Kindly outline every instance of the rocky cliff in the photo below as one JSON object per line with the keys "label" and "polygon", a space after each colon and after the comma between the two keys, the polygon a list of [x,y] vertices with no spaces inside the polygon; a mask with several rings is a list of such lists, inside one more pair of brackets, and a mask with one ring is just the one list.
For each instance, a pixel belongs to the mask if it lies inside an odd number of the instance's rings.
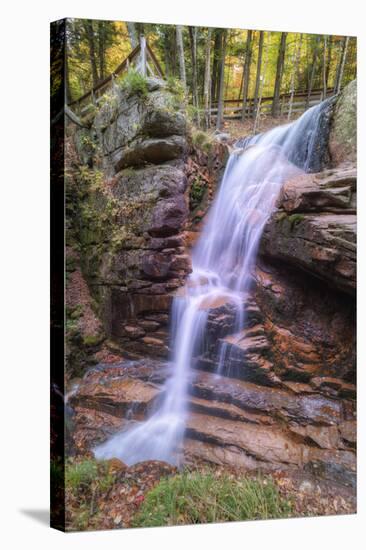
{"label": "rocky cliff", "polygon": [[[299,176],[284,185],[276,210],[265,228],[247,307],[247,322],[242,334],[233,334],[235,312],[225,300],[209,306],[207,347],[194,363],[198,374],[190,381],[190,413],[183,452],[186,460],[195,463],[200,461],[248,469],[301,471],[346,486],[355,486],[356,407],[355,401],[356,178],[354,125],[350,122],[346,136],[341,130],[344,119],[351,122],[355,87],[352,83],[334,103],[331,114],[328,165],[320,172]],[[91,126],[102,154],[97,160],[92,154],[86,161],[90,166],[81,177],[88,178],[92,169],[94,180],[88,183],[80,208],[81,265],[106,331],[130,357],[109,367],[103,364],[86,374],[72,401],[75,413],[75,445],[81,453],[134,419],[145,418],[158,401],[171,365],[157,358],[167,354],[168,313],[172,296],[183,283],[190,269],[187,235],[191,236],[192,224],[196,230],[213,191],[225,155],[217,144],[193,152],[192,138],[180,113],[171,108],[171,92],[155,82],[151,84],[151,98],[145,107],[146,99],[117,96],[117,102],[102,107]],[[225,343],[226,357],[220,378],[215,373],[219,342]],[[205,190],[196,204],[192,191],[198,182]],[[103,184],[95,182],[95,172],[103,169]],[[119,106],[128,102],[130,114]]]}
{"label": "rocky cliff", "polygon": [[[177,289],[183,285],[190,270],[190,258],[186,247],[188,235],[186,230],[199,220],[207,208],[227,157],[226,147],[189,127],[179,90],[169,87],[165,82],[150,78],[137,88],[118,85],[104,97],[99,107],[89,115],[89,129],[69,129],[74,139],[69,144],[74,156],[69,159],[68,203],[70,234],[77,246],[70,247],[70,257],[78,256],[80,267],[77,272],[87,283],[96,316],[100,319],[105,338],[131,357],[141,353],[151,356],[168,357],[168,319],[172,298]],[[72,368],[72,360],[82,346],[85,334],[80,337],[86,315],[82,312],[78,330],[72,327],[71,334],[76,344],[70,357],[71,371],[80,372],[80,360],[77,369]],[[78,293],[73,280],[77,276],[70,273],[70,295]],[[100,331],[95,335],[95,343],[101,340]],[[76,320],[78,311],[71,310]]]}

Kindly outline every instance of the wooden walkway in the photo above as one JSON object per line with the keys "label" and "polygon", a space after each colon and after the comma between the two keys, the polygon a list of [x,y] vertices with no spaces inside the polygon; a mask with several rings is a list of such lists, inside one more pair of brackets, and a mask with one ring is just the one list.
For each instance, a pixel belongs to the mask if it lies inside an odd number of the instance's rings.
{"label": "wooden walkway", "polygon": [[134,67],[145,76],[148,74],[161,78],[165,78],[163,72],[158,60],[150,46],[144,37],[140,37],[140,42],[115,70],[115,71],[90,90],[75,100],[68,104],[77,114],[81,114],[87,109],[88,105],[98,103],[99,99],[107,90],[113,86],[115,78],[122,74],[130,68]]}
{"label": "wooden walkway", "polygon": [[[308,91],[301,91],[293,93],[293,99],[291,113],[295,114],[304,112],[308,108],[321,102],[324,98],[324,94],[322,89],[315,89],[310,94],[308,99]],[[243,98],[238,99],[228,99],[224,100],[224,106],[223,115],[224,119],[241,119],[242,115],[242,108]],[[284,93],[280,95],[280,102],[279,115],[285,116],[289,113],[291,93]],[[261,98],[260,111],[262,115],[267,115],[271,114],[273,100],[273,96],[267,96]],[[245,113],[246,117],[253,117],[255,114],[255,109],[254,98],[248,98]],[[213,103],[210,112],[212,118],[216,118],[218,108],[217,103]],[[327,89],[326,97],[330,97],[334,92],[332,87]]]}

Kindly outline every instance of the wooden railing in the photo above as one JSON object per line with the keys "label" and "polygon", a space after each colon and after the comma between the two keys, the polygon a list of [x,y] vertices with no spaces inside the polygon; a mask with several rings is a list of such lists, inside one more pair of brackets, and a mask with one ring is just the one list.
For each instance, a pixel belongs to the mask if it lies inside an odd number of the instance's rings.
{"label": "wooden railing", "polygon": [[[314,89],[309,95],[307,91],[294,92],[293,96],[291,112],[295,114],[306,110],[307,108],[317,104],[325,98],[324,93],[322,89]],[[240,119],[242,115],[242,99],[225,99],[224,106],[223,115],[225,119]],[[284,116],[288,114],[290,106],[291,93],[284,93],[280,95],[279,106],[279,113]],[[260,110],[262,114],[268,114],[271,112],[274,96],[261,97],[261,103]],[[248,116],[255,114],[255,105],[254,98],[249,98],[247,101],[245,114]],[[214,118],[217,114],[218,109],[217,102],[212,104],[210,112]],[[333,95],[333,88],[328,88],[326,97]]]}
{"label": "wooden railing", "polygon": [[70,107],[80,115],[85,107],[91,103],[97,103],[100,97],[113,85],[115,78],[122,74],[135,64],[140,72],[145,76],[148,74],[164,78],[163,72],[158,60],[150,46],[144,37],[140,37],[140,42],[112,73],[87,92],[75,100],[69,103]]}

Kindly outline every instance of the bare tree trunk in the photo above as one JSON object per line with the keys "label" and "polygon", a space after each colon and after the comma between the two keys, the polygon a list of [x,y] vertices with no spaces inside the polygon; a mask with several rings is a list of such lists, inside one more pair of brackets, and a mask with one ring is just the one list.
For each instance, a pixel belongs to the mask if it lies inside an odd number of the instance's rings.
{"label": "bare tree trunk", "polygon": [[139,41],[140,36],[145,36],[145,32],[144,23],[135,23],[135,26],[138,39]]}
{"label": "bare tree trunk", "polygon": [[205,58],[205,66],[204,89],[204,99],[205,117],[205,121],[206,129],[210,128],[210,111],[209,107],[210,99],[210,83],[211,69],[210,65],[211,57],[211,41],[212,29],[208,27],[208,32],[206,41]]}
{"label": "bare tree trunk", "polygon": [[182,30],[182,26],[178,25],[176,27],[176,37],[178,53],[179,61],[180,75],[180,79],[181,81],[185,91],[187,87],[186,78],[185,62],[184,55],[183,37]]}
{"label": "bare tree trunk", "polygon": [[238,103],[240,103],[242,96],[243,87],[244,77],[244,70],[242,73],[240,84],[238,98]]}
{"label": "bare tree trunk", "polygon": [[171,25],[167,25],[163,32],[163,44],[164,52],[165,72],[167,77],[175,77],[177,73],[177,64],[176,55],[177,51],[176,34],[175,28]]}
{"label": "bare tree trunk", "polygon": [[96,58],[95,45],[93,23],[91,20],[85,20],[84,23],[84,28],[86,33],[89,49],[89,56],[92,73],[93,87],[94,87],[98,84],[99,78],[97,68]]}
{"label": "bare tree trunk", "polygon": [[278,116],[279,110],[279,101],[280,97],[281,87],[284,65],[286,46],[287,33],[283,32],[281,34],[281,38],[278,53],[276,75],[274,93],[274,97],[272,107],[272,116]]}
{"label": "bare tree trunk", "polygon": [[105,29],[105,23],[102,21],[98,21],[98,39],[99,37],[98,46],[99,68],[99,72],[100,78],[102,81],[105,77]]}
{"label": "bare tree trunk", "polygon": [[197,74],[197,36],[198,28],[196,27],[188,26],[190,41],[191,48],[192,70],[192,94],[193,104],[197,111],[196,121],[199,127],[200,126],[199,105],[198,93]]}
{"label": "bare tree trunk", "polygon": [[259,91],[260,85],[261,67],[262,63],[263,45],[264,37],[264,31],[260,31],[259,40],[258,53],[256,73],[256,77],[254,97],[253,106],[253,117],[255,113],[257,108]]}
{"label": "bare tree trunk", "polygon": [[165,73],[166,77],[170,77],[173,73],[171,59],[171,47],[168,34],[169,33],[165,32],[163,34],[164,55],[165,69]]}
{"label": "bare tree trunk", "polygon": [[232,67],[231,63],[230,65],[229,63],[227,66],[226,76],[226,80],[224,88],[224,97],[227,97],[228,95],[229,86]]}
{"label": "bare tree trunk", "polygon": [[220,82],[221,66],[220,62],[221,58],[222,47],[223,39],[223,35],[224,31],[220,28],[219,35],[218,58],[218,61],[216,67],[216,82],[215,97],[217,102],[218,102],[220,90]]}
{"label": "bare tree trunk", "polygon": [[244,121],[246,116],[247,100],[249,85],[250,74],[250,70],[252,51],[252,31],[248,30],[247,36],[245,56],[245,61],[243,71],[243,96],[242,113],[241,120]]}
{"label": "bare tree trunk", "polygon": [[294,54],[293,59],[293,68],[291,78],[291,86],[289,104],[288,116],[288,120],[290,120],[292,112],[294,94],[295,90],[295,75],[298,74],[299,65],[300,57],[302,42],[302,34],[300,34],[299,42],[298,44],[296,43],[297,46],[296,51],[296,58]]}
{"label": "bare tree trunk", "polygon": [[227,33],[226,29],[223,30],[221,47],[220,64],[220,80],[219,89],[218,106],[216,128],[218,131],[221,127],[223,118],[224,102],[224,81],[225,67],[226,47],[226,43]]}
{"label": "bare tree trunk", "polygon": [[323,100],[326,99],[327,93],[327,37],[328,36],[324,35],[323,44],[323,64],[322,68],[323,86]]}
{"label": "bare tree trunk", "polygon": [[310,99],[313,86],[314,78],[317,64],[318,60],[318,48],[320,40],[320,36],[317,36],[312,58],[312,64],[311,68],[310,77],[308,81],[307,99],[306,102],[306,109],[309,107],[310,103]]}
{"label": "bare tree trunk", "polygon": [[127,28],[129,36],[131,47],[132,49],[136,48],[139,42],[138,40],[138,36],[136,26],[137,25],[133,22],[127,22]]}
{"label": "bare tree trunk", "polygon": [[333,44],[332,35],[329,35],[328,40],[327,58],[326,69],[326,85],[328,89],[329,76],[331,61],[332,48]]}
{"label": "bare tree trunk", "polygon": [[217,79],[217,68],[219,64],[220,49],[221,39],[221,31],[215,28],[214,35],[213,61],[212,69],[211,90],[211,101],[217,101],[217,97],[216,92],[217,87],[216,83]]}
{"label": "bare tree trunk", "polygon": [[65,41],[65,95],[66,101],[65,99],[66,104],[68,104],[72,101],[70,85],[69,60],[69,37],[67,33],[66,32]]}
{"label": "bare tree trunk", "polygon": [[343,76],[345,64],[347,53],[348,45],[349,41],[349,37],[345,37],[342,49],[342,52],[340,60],[338,72],[335,93],[340,93]]}
{"label": "bare tree trunk", "polygon": [[253,135],[257,132],[259,125],[260,112],[263,93],[268,62],[269,54],[269,49],[271,36],[271,32],[268,33],[268,38],[265,50],[265,59],[263,73],[260,77],[261,84],[260,87],[259,97],[257,105],[256,113],[253,130]]}

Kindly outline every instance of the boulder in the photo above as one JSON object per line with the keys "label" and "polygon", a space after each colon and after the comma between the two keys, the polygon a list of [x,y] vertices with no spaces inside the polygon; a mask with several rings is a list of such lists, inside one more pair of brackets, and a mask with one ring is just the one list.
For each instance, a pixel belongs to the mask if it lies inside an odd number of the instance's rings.
{"label": "boulder", "polygon": [[355,162],[357,158],[357,82],[355,79],[345,87],[338,98],[334,112],[329,139],[329,148],[332,164],[336,166],[347,161]]}
{"label": "boulder", "polygon": [[260,252],[263,256],[280,260],[290,264],[328,282],[336,288],[353,295],[356,287],[356,217],[355,213],[356,197],[356,172],[353,167],[330,170],[316,174],[304,174],[290,180],[284,185],[277,204],[281,210],[274,213],[266,224],[262,238]]}
{"label": "boulder", "polygon": [[356,287],[356,216],[352,214],[337,214],[325,213],[320,215],[314,214],[305,214],[289,216],[283,216],[279,214],[274,215],[266,226],[261,243],[261,252],[268,257],[279,259],[314,275],[330,283],[335,287],[350,294],[354,294]]}
{"label": "boulder", "polygon": [[105,412],[118,417],[128,417],[130,413],[137,417],[144,417],[152,407],[161,390],[156,385],[136,379],[123,376],[119,378],[117,377],[111,377],[108,373],[95,371],[88,376],[80,386],[70,401],[71,405]]}
{"label": "boulder", "polygon": [[115,176],[113,185],[111,189],[112,196],[119,201],[130,201],[133,199],[147,203],[160,199],[164,199],[174,197],[185,192],[187,185],[186,177],[183,171],[173,166],[166,165],[160,166],[150,166],[139,169],[128,169],[122,170]]}
{"label": "boulder", "polygon": [[263,413],[280,420],[295,421],[299,424],[320,424],[328,426],[340,423],[343,417],[343,410],[341,402],[333,400],[317,394],[296,395],[283,389],[276,389],[258,385],[240,380],[236,380],[224,377],[215,377],[208,373],[199,372],[191,383],[190,388],[192,395],[209,400],[213,399],[221,402],[233,404],[240,408],[253,412]]}
{"label": "boulder", "polygon": [[356,205],[356,195],[357,173],[355,167],[344,167],[346,168],[335,170],[327,170],[323,172],[315,174],[304,174],[297,177],[286,182],[282,189],[279,201],[280,205],[287,213],[306,212],[320,212],[354,213]]}
{"label": "boulder", "polygon": [[187,217],[188,211],[187,205],[184,197],[180,195],[174,198],[168,199],[164,201],[159,201],[152,211],[152,217],[150,225],[147,230],[150,235],[154,237],[166,237],[177,234],[182,227]]}
{"label": "boulder", "polygon": [[186,118],[180,111],[181,106],[179,97],[168,89],[164,81],[154,79],[154,83],[147,81],[148,94],[132,93],[122,86],[116,85],[109,93],[104,96],[102,104],[94,119],[93,128],[103,152],[103,161],[105,170],[112,174],[125,166],[140,164],[147,162],[156,163],[178,157],[185,149],[185,136],[187,132]]}
{"label": "boulder", "polygon": [[[255,271],[256,285],[253,290],[258,306],[261,310],[266,335],[271,344],[268,359],[276,366],[275,371],[282,381],[293,382],[302,385],[293,387],[293,391],[302,391],[305,383],[305,391],[317,390],[330,396],[326,382],[327,376],[338,379],[337,396],[352,397],[350,385],[355,381],[355,302],[349,295],[331,288],[322,281],[309,277],[306,273],[286,265],[273,264],[261,260]],[[318,378],[325,381],[318,385],[312,381]]]}
{"label": "boulder", "polygon": [[116,172],[130,166],[141,166],[145,164],[158,164],[176,159],[181,157],[186,153],[187,149],[186,140],[182,137],[176,135],[163,138],[147,139],[142,141],[132,142],[128,146],[113,151],[111,158],[115,171]]}

